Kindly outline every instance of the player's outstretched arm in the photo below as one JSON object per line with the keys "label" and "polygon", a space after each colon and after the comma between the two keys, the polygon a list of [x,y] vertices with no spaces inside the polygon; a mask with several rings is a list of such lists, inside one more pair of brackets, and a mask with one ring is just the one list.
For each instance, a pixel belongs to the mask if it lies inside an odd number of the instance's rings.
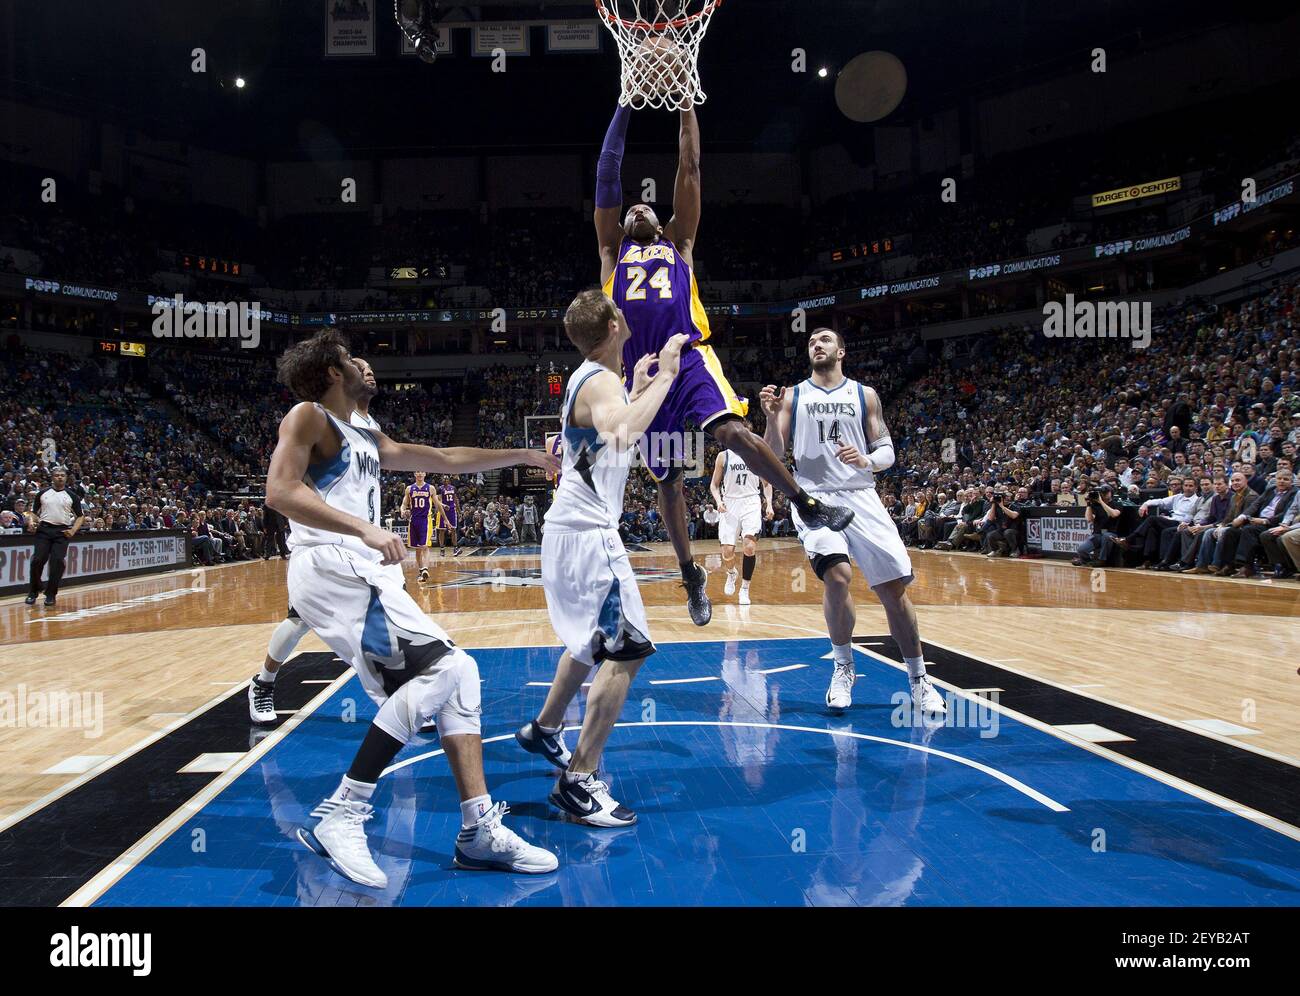
{"label": "player's outstretched arm", "polygon": [[725,471],[725,453],[720,451],[715,460],[715,464],[710,483],[710,490],[715,502],[715,505],[720,512],[725,510],[725,503],[721,490],[721,486]]}
{"label": "player's outstretched arm", "polygon": [[457,475],[493,470],[518,465],[529,465],[539,467],[551,473],[558,471],[560,462],[551,454],[541,450],[517,449],[488,449],[469,447],[450,447],[436,448],[422,445],[396,442],[382,433],[378,434],[381,467],[386,470]]}
{"label": "player's outstretched arm", "polygon": [[597,165],[594,219],[601,262],[601,285],[605,283],[616,266],[618,250],[622,242],[623,232],[621,215],[623,198],[621,178],[621,165],[624,152],[627,126],[631,111],[630,107],[621,106],[616,109],[606,134]]}
{"label": "player's outstretched arm", "polygon": [[574,418],[578,425],[590,424],[607,441],[621,450],[629,449],[650,425],[666,397],[669,389],[680,368],[681,351],[688,337],[680,333],[671,337],[658,354],[659,371],[635,401],[624,401],[622,381],[611,371],[604,371],[586,381],[574,401]]}
{"label": "player's outstretched arm", "polygon": [[272,456],[266,483],[266,504],[278,513],[305,526],[360,538],[366,545],[380,552],[386,564],[398,563],[405,557],[405,549],[399,537],[357,517],[330,506],[303,481],[315,449],[333,438],[324,414],[313,404],[301,403],[289,411],[280,424],[277,444]]}
{"label": "player's outstretched arm", "polygon": [[665,228],[664,237],[673,243],[689,265],[693,266],[693,252],[702,211],[700,134],[698,120],[694,110],[681,111],[681,124],[679,136],[679,158],[674,191],[673,216]]}
{"label": "player's outstretched arm", "polygon": [[779,388],[774,385],[767,385],[760,391],[760,403],[767,420],[764,436],[764,441],[780,460],[784,460],[787,449],[792,415],[792,392],[785,388]]}

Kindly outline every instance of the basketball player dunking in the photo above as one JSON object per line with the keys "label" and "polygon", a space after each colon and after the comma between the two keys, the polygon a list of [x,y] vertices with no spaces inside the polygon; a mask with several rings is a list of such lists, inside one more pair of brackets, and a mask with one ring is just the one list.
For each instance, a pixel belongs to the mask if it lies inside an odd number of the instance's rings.
{"label": "basketball player dunking", "polygon": [[[774,520],[772,485],[761,482],[737,454],[724,450],[716,458],[710,487],[719,515],[719,538],[726,575],[724,594],[730,596],[736,593],[735,545],[739,537],[743,545],[742,574],[738,601],[740,605],[750,605],[749,589],[756,563],[756,540],[762,529],[762,522]],[[752,431],[752,424],[745,420],[745,428]]]}
{"label": "basketball player dunking", "polygon": [[[630,465],[628,448],[655,418],[679,373],[685,334],[670,336],[657,356],[645,356],[635,365],[630,395],[618,376],[629,331],[622,314],[601,289],[581,292],[568,308],[564,320],[567,335],[585,358],[570,377],[562,405],[563,468],[554,502],[548,510],[542,544],[543,584],[550,620],[565,648],[541,713],[516,733],[518,744],[563,769],[549,800],[581,823],[599,827],[620,827],[635,823],[637,814],[611,799],[608,786],[597,774],[604,746],[625,702],[630,684],[646,658],[655,652],[636,578],[618,531]],[[570,757],[563,740],[563,716],[583,683],[597,664],[578,743]],[[655,360],[659,370],[653,378],[648,373]]]}
{"label": "basketball player dunking", "polygon": [[602,286],[625,316],[632,333],[622,352],[625,385],[631,387],[634,365],[641,356],[659,353],[675,333],[688,335],[688,350],[683,352],[680,371],[667,398],[640,445],[646,466],[658,486],[659,509],[680,565],[692,622],[703,627],[711,619],[711,605],[705,588],[707,573],[692,560],[683,478],[685,424],[691,420],[726,449],[736,453],[756,475],[785,494],[809,524],[839,532],[854,518],[851,510],[825,504],[804,491],[777,457],[742,422],[748,404],[737,397],[722,371],[720,363],[707,341],[711,332],[693,273],[693,251],[701,214],[700,151],[699,127],[694,111],[682,111],[672,219],[663,227],[648,204],[636,204],[622,217],[621,164],[630,109],[619,106],[607,131],[598,165],[594,218],[599,244]]}
{"label": "basketball player dunking", "polygon": [[[250,681],[248,692],[250,718],[255,724],[270,724],[277,720],[274,697],[274,685],[280,667],[294,651],[309,629],[290,603],[285,618],[273,632],[261,671]],[[370,364],[362,358],[354,357],[353,361],[362,376],[364,389],[350,417],[351,424],[378,432],[380,425],[369,413],[370,403],[378,392],[377,380]]]}
{"label": "basketball player dunking", "polygon": [[417,582],[424,585],[428,580],[428,568],[426,564],[426,557],[432,544],[432,525],[434,513],[441,520],[441,500],[426,481],[424,472],[415,472],[415,483],[406,487],[400,509],[401,518],[409,520],[408,546],[415,550],[418,571]]}
{"label": "basketball player dunking", "polygon": [[801,541],[817,575],[824,583],[824,610],[832,646],[835,670],[825,700],[834,711],[849,708],[856,675],[852,638],[856,615],[850,588],[852,556],[883,605],[891,633],[903,654],[909,675],[913,706],[920,719],[946,713],[945,702],[926,674],[915,611],[905,588],[913,579],[912,565],[896,528],[875,491],[875,474],[892,466],[896,457],[876,391],[843,375],[844,341],[837,332],[823,327],[814,331],[807,346],[812,368],[810,377],[792,389],[764,386],[759,399],[768,418],[765,439],[774,453],[783,457],[789,444],[793,449],[795,476],[801,485],[820,496],[840,500],[858,513],[849,528],[838,534],[808,521],[796,507],[791,513]]}
{"label": "basketball player dunking", "polygon": [[461,868],[538,873],[554,870],[559,863],[552,853],[529,844],[502,824],[509,807],[491,800],[483,775],[480,727],[480,680],[476,662],[422,611],[405,590],[401,566],[406,552],[400,537],[381,528],[380,471],[468,473],[524,464],[555,470],[556,460],[541,451],[430,447],[397,443],[383,433],[351,425],[350,416],[367,388],[339,333],[326,329],[292,347],[279,359],[279,377],[302,400],[282,420],[267,477],[267,503],[285,515],[292,525],[288,578],[290,602],[319,637],[355,670],[365,691],[380,707],[348,771],[333,794],[312,811],[318,823],[298,831],[299,839],[354,883],[383,889],[388,879],[370,854],[363,827],[375,811],[370,801],[380,775],[406,743],[431,722],[435,724],[460,796],[461,828],[454,849],[454,863]]}

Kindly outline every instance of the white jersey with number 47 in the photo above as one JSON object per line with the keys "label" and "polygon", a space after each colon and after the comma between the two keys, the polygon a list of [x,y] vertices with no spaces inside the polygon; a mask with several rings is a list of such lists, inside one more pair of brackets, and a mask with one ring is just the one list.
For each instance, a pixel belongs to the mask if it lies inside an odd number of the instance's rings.
{"label": "white jersey with number 47", "polygon": [[824,389],[807,380],[793,387],[790,436],[794,460],[794,478],[807,491],[835,491],[868,489],[875,487],[874,472],[841,462],[835,454],[844,445],[854,446],[862,455],[868,452],[866,432],[866,399],[863,385],[847,377],[836,388]]}
{"label": "white jersey with number 47", "polygon": [[728,449],[725,453],[725,463],[722,492],[725,502],[730,505],[758,500],[760,492],[759,478],[747,466],[743,459]]}

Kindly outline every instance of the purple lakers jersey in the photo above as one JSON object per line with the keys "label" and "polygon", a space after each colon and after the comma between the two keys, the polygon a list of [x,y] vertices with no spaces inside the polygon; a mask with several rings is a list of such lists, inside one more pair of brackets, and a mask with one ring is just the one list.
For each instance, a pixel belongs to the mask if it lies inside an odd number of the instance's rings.
{"label": "purple lakers jersey", "polygon": [[679,333],[687,333],[692,343],[704,342],[711,336],[708,320],[699,295],[693,271],[671,242],[661,238],[654,243],[643,245],[626,237],[620,248],[617,264],[604,289],[625,314],[631,334],[623,353],[625,372],[629,380],[636,362],[644,355],[658,353],[670,337]]}
{"label": "purple lakers jersey", "polygon": [[454,486],[449,484],[439,485],[439,493],[445,509],[449,517],[454,520],[456,509],[456,491]]}
{"label": "purple lakers jersey", "polygon": [[428,518],[431,507],[431,486],[427,483],[422,485],[411,484],[408,488],[412,520],[424,520]]}

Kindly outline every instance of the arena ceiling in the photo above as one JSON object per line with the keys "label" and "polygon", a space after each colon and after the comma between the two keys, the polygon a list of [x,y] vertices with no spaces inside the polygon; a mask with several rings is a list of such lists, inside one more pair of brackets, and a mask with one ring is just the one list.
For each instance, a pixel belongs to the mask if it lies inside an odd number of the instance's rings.
{"label": "arena ceiling", "polygon": [[[532,55],[510,60],[506,74],[492,74],[485,61],[461,50],[431,67],[398,53],[399,37],[388,0],[376,0],[377,54],[370,58],[323,59],[323,0],[102,0],[17,0],[0,11],[0,93],[239,154],[284,158],[317,155],[322,144],[351,156],[442,150],[590,147],[601,131],[617,96],[617,57],[607,36],[600,55],[548,55],[535,43]],[[1289,4],[1269,2],[1243,10],[1204,0],[1086,0],[1069,4],[1024,0],[727,0],[711,27],[700,63],[710,102],[703,115],[709,146],[786,150],[829,138],[851,139],[870,126],[853,125],[838,115],[832,97],[835,70],[868,48],[893,51],[908,67],[909,94],[886,124],[907,123],[959,98],[1076,68],[1098,44],[1117,56],[1233,18],[1282,16]],[[592,5],[514,1],[483,5],[443,5],[442,17],[454,20],[565,19],[591,16]],[[671,140],[676,133],[669,115],[657,114],[633,133],[633,144]],[[208,74],[190,73],[190,51],[201,45],[209,55]],[[791,73],[791,49],[806,48],[810,72]],[[241,91],[232,86],[237,74],[249,82]],[[815,73],[823,64],[831,70],[826,80]]]}

